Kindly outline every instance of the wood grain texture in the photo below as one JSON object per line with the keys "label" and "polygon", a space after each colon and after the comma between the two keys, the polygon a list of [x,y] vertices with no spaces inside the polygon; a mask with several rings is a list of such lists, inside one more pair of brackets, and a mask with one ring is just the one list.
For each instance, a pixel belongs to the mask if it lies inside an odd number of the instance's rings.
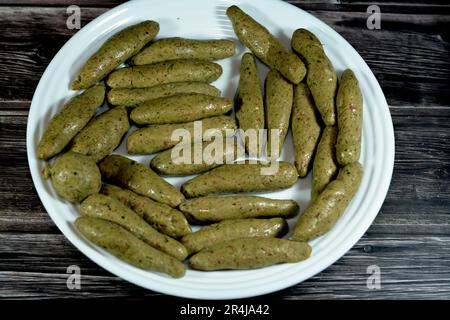
{"label": "wood grain texture", "polygon": [[[395,128],[397,154],[393,180],[386,200],[379,214],[364,238],[338,262],[315,277],[301,284],[268,296],[269,299],[282,300],[336,298],[380,299],[385,298],[449,298],[450,260],[449,248],[450,236],[450,187],[447,182],[450,178],[450,146],[446,143],[450,138],[450,110],[436,115],[432,107],[417,115],[412,114],[413,110],[405,108],[391,108]],[[51,222],[33,188],[25,154],[26,111],[11,111],[0,117],[0,147],[5,151],[1,163],[3,170],[0,179],[5,182],[0,187],[0,201],[3,205],[0,221],[0,277],[0,296],[11,298],[92,297],[106,298],[117,297],[132,298],[161,296],[160,294],[138,288],[121,280],[98,267],[72,246]],[[68,290],[66,286],[66,268],[74,264],[80,266],[82,273],[82,290]],[[367,267],[374,264],[380,266],[382,274],[382,289],[374,291],[367,289]]]}
{"label": "wood grain texture", "polygon": [[[421,105],[446,106],[450,98],[450,92],[447,88],[447,84],[450,80],[449,38],[450,22],[450,15],[442,13],[438,8],[435,14],[424,14],[420,9],[420,14],[394,13],[383,13],[381,19],[381,30],[368,30],[366,26],[367,14],[365,10],[333,11],[321,8],[308,10],[314,15],[326,22],[349,41],[358,51],[371,67],[383,88],[390,105]],[[18,7],[0,7],[0,45],[3,49],[0,53],[0,86],[4,89],[0,93],[0,100],[5,102],[31,100],[34,89],[43,71],[59,49],[75,32],[66,28],[67,13],[65,7]],[[88,8],[82,8],[82,26],[108,9],[106,8]],[[293,2],[300,7],[304,7],[301,2]],[[61,0],[60,4],[68,4]]]}
{"label": "wood grain texture", "polygon": [[[428,298],[444,298],[450,294],[448,267],[450,263],[450,237],[396,235],[398,236],[365,236],[340,260],[318,275],[298,285],[267,296],[271,300],[286,300],[334,298],[339,299],[359,298],[376,299],[389,297],[397,299]],[[93,298],[144,297],[161,296],[161,294],[149,291],[127,283],[99,268],[70,245],[62,235],[54,234],[28,234],[0,233],[0,256],[9,257],[0,266],[0,297],[17,298],[49,298],[62,297]],[[67,277],[67,267],[71,265],[78,265],[81,271],[81,290],[69,290],[66,285]],[[369,290],[366,285],[368,276],[367,268],[374,265],[379,266],[381,271],[381,290]],[[10,252],[11,245],[15,247],[14,253]],[[413,252],[408,258],[404,255]],[[48,250],[49,245],[54,249]]]}
{"label": "wood grain texture", "polygon": [[[443,1],[435,0],[424,3],[419,0],[378,2],[382,11],[382,29],[371,31],[366,28],[367,8],[371,1],[288,1],[308,11],[327,23],[346,38],[360,53],[374,71],[388,99],[395,129],[396,157],[392,182],[385,202],[373,224],[363,238],[342,258],[324,271],[303,283],[267,296],[271,300],[325,299],[329,298],[348,299],[450,299],[450,126],[450,94],[448,88],[450,77],[449,53],[450,7]],[[96,265],[70,244],[51,221],[37,195],[33,185],[28,167],[25,136],[28,111],[35,88],[45,68],[59,49],[76,31],[66,29],[66,6],[77,3],[82,9],[82,25],[123,1],[65,0],[0,0],[0,148],[1,152],[0,161],[0,298],[18,299],[67,298],[112,298],[131,299],[156,298],[173,299],[157,293],[137,287],[112,275]],[[67,269],[71,265],[79,265],[82,273],[82,290],[69,290],[66,285]],[[366,285],[369,265],[377,265],[381,268],[382,290],[369,290]]]}

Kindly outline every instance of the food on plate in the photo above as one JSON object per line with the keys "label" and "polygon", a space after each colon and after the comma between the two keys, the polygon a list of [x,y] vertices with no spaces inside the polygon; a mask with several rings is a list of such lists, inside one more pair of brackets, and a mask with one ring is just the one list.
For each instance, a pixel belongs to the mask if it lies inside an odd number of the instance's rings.
{"label": "food on plate", "polygon": [[243,195],[234,195],[232,196],[212,196],[200,197],[188,200],[182,203],[179,208],[189,220],[195,223],[206,223],[217,222],[230,219],[257,218],[267,218],[272,217],[291,218],[298,214],[299,208],[298,204],[293,200],[287,200],[271,199],[257,196]]}
{"label": "food on plate", "polygon": [[270,158],[275,154],[272,149],[272,138],[273,134],[271,130],[279,130],[274,132],[276,137],[278,138],[278,144],[273,144],[276,149],[278,157],[273,158],[272,160],[276,160],[281,154],[282,148],[289,128],[290,118],[292,110],[293,100],[293,85],[286,80],[276,69],[271,69],[267,75],[265,85],[265,112],[267,132],[267,157]]}
{"label": "food on plate", "polygon": [[311,201],[315,199],[336,176],[338,169],[338,164],[336,158],[336,153],[335,149],[337,134],[337,126],[326,126],[319,141],[314,159],[312,172]]}
{"label": "food on plate", "polygon": [[173,148],[160,153],[153,158],[150,163],[150,167],[156,172],[161,175],[172,176],[183,176],[202,173],[226,163],[233,162],[239,155],[245,153],[240,146],[239,142],[233,139],[218,139],[219,142],[216,146],[216,140],[205,142],[196,142],[188,144],[179,144]]}
{"label": "food on plate", "polygon": [[337,78],[336,73],[332,64],[325,53],[321,43],[315,35],[306,29],[298,29],[293,34],[291,43],[293,50],[300,54],[306,62],[308,70],[306,77],[306,82],[314,99],[315,104],[322,117],[323,122],[328,126],[333,126],[336,120],[335,109],[335,98],[337,86]]}
{"label": "food on plate", "polygon": [[99,115],[89,122],[86,127],[81,130],[75,137],[72,143],[71,150],[78,153],[84,154],[92,158],[96,162],[100,161],[118,147],[123,137],[128,131],[130,127],[127,111],[124,107],[117,107]]}
{"label": "food on plate", "polygon": [[75,80],[71,83],[71,88],[75,90],[89,88],[104,78],[112,71],[131,57],[137,53],[149,42],[154,38],[159,31],[159,23],[152,21],[144,21],[121,30],[110,38],[101,46],[99,50],[92,55],[83,66]]}
{"label": "food on plate", "polygon": [[267,29],[244,12],[238,6],[232,5],[227,10],[227,14],[231,21],[235,32],[240,41],[254,53],[260,60],[271,68],[276,69],[287,79],[294,84],[298,84],[304,77],[306,73],[306,69],[304,64],[298,56],[283,46],[278,39],[273,36]]}
{"label": "food on plate", "polygon": [[172,256],[180,260],[184,260],[187,255],[187,250],[181,243],[159,232],[155,229],[136,213],[130,209],[117,199],[113,197],[102,194],[94,194],[85,199],[80,206],[80,212],[81,216],[85,216],[102,219],[113,222],[121,226],[151,246]]}
{"label": "food on plate", "polygon": [[252,54],[248,53],[245,53],[242,58],[240,69],[240,76],[239,83],[236,94],[236,107],[235,105],[236,118],[239,128],[248,134],[248,130],[254,130],[254,136],[258,140],[252,139],[255,143],[253,144],[249,144],[250,140],[244,137],[243,138],[247,153],[251,156],[260,156],[262,147],[259,140],[259,136],[260,130],[263,130],[265,125],[263,99],[261,90],[260,81],[255,60]]}
{"label": "food on plate", "polygon": [[111,89],[107,94],[107,99],[110,104],[121,106],[133,107],[145,101],[181,94],[190,93],[198,93],[217,97],[221,95],[221,91],[215,87],[205,82],[173,82],[146,88],[121,88]]}
{"label": "food on plate", "polygon": [[99,167],[104,180],[128,189],[154,200],[168,205],[172,207],[175,207],[185,200],[183,194],[145,165],[120,155],[109,155],[99,163]]}
{"label": "food on plate", "polygon": [[363,98],[359,86],[358,81],[351,69],[346,69],[342,75],[336,99],[336,105],[338,117],[338,133],[336,147],[337,162],[342,165],[346,165],[358,161],[360,157],[361,147],[361,141],[363,114]]}
{"label": "food on plate", "polygon": [[[179,130],[185,130],[191,138],[191,142],[201,141],[202,137],[206,139],[220,133],[224,136],[233,136],[237,127],[234,119],[227,116],[216,116],[192,122],[172,124],[159,125],[141,128],[130,134],[127,140],[127,150],[129,154],[149,154],[168,149],[183,141],[181,136],[173,136],[173,133]],[[200,129],[195,130],[196,127]]]}
{"label": "food on plate", "polygon": [[132,121],[139,125],[146,124],[167,124],[188,122],[210,117],[224,114],[228,112],[232,109],[232,103],[228,98],[216,97],[203,94],[193,93],[187,93],[166,97],[146,101],[138,105],[131,113],[130,117]]}
{"label": "food on plate", "polygon": [[[213,62],[236,55],[236,42],[226,39],[202,40],[174,37],[153,40],[159,31],[159,24],[149,20],[125,28],[108,39],[86,62],[70,85],[73,90],[86,90],[68,101],[49,123],[37,148],[38,158],[53,161],[45,164],[43,175],[50,178],[58,195],[71,202],[79,204],[80,217],[73,223],[84,237],[121,259],[139,268],[162,272],[178,279],[186,273],[184,261],[190,255],[189,266],[196,270],[255,269],[280,263],[299,262],[310,257],[312,249],[307,242],[325,234],[333,228],[357,192],[363,178],[363,167],[358,161],[360,156],[363,113],[363,98],[356,75],[349,69],[344,71],[338,85],[336,72],[317,36],[302,27],[293,33],[289,50],[266,28],[234,4],[226,11],[235,33],[243,45],[251,50],[242,55],[239,68],[239,80],[234,101],[221,96],[221,91],[212,85],[223,73],[221,64]],[[292,187],[300,178],[307,175],[312,166],[311,200],[297,221],[290,240],[281,238],[289,232],[288,219],[298,215],[300,205],[294,200],[271,199],[247,193],[275,191]],[[127,137],[127,153],[132,154],[149,154],[162,152],[141,162],[113,153],[130,129],[130,119],[138,128]],[[293,161],[279,161],[290,125],[292,130],[293,146]],[[185,176],[199,174],[182,184],[180,190],[160,176]],[[269,67],[265,82],[264,97],[256,58]],[[105,98],[105,87],[100,80],[108,86],[107,100],[112,109],[96,115]],[[193,233],[190,223],[203,226]],[[235,117],[229,117],[234,104]]]}
{"label": "food on plate", "polygon": [[109,75],[106,81],[107,85],[112,88],[140,88],[156,86],[168,83],[185,81],[206,82],[212,82],[218,79],[222,73],[222,67],[217,63],[198,60],[184,59],[186,60],[179,60],[165,61],[147,65],[127,67],[116,70]]}
{"label": "food on plate", "polygon": [[227,241],[202,250],[190,258],[189,264],[193,269],[209,271],[227,269],[251,269],[264,267],[280,263],[297,262],[307,259],[311,253],[311,248],[307,243],[275,238],[254,237],[256,238],[246,238]]}
{"label": "food on plate", "polygon": [[147,269],[166,273],[173,277],[178,278],[184,276],[186,267],[183,263],[173,257],[158,250],[150,246],[135,236],[130,232],[116,224],[102,219],[87,217],[80,217],[75,220],[75,225],[79,232],[90,241],[108,251],[119,258],[133,265],[143,269]]}
{"label": "food on plate", "polygon": [[159,231],[173,238],[179,238],[192,232],[190,226],[183,213],[165,204],[159,203],[148,198],[140,195],[130,190],[121,188],[117,186],[108,184],[104,184],[101,189],[101,193],[115,198],[121,202],[143,218],[149,224]]}
{"label": "food on plate", "polygon": [[181,241],[190,254],[197,252],[205,248],[231,240],[243,238],[260,237],[282,237],[288,230],[288,224],[283,218],[273,218],[271,219],[241,219],[227,220],[208,226],[203,227],[201,230],[187,235],[182,238]]}
{"label": "food on plate", "polygon": [[294,102],[291,119],[291,125],[294,148],[295,165],[300,177],[306,176],[311,166],[315,150],[320,138],[321,128],[316,112],[313,99],[307,85],[303,83],[301,83],[294,87]]}
{"label": "food on plate", "polygon": [[216,40],[200,40],[188,39],[177,37],[172,38],[167,38],[158,40],[153,43],[134,56],[131,62],[136,65],[150,64],[158,62],[179,59],[196,59],[210,61],[214,61],[233,56],[235,53],[235,41],[222,39]]}
{"label": "food on plate", "polygon": [[39,159],[46,160],[61,152],[69,143],[72,139],[89,121],[93,116],[98,107],[102,105],[104,101],[105,91],[105,86],[98,85],[88,89],[82,93],[70,99],[56,115],[51,119],[46,128],[38,146],[37,152]]}
{"label": "food on plate", "polygon": [[101,185],[101,175],[99,169],[94,161],[87,156],[70,151],[57,157],[56,159],[49,169],[52,183],[57,193],[62,197],[72,202],[78,203],[90,195],[99,192]]}
{"label": "food on plate", "polygon": [[303,213],[300,217],[294,230],[292,237],[293,240],[304,241],[308,241],[327,233],[336,223],[354,196],[360,184],[363,174],[363,169],[361,163],[355,162],[341,169],[336,179],[328,184],[324,190],[308,205]]}
{"label": "food on plate", "polygon": [[[290,187],[297,181],[298,175],[294,165],[287,162],[280,161],[275,163],[242,163],[226,164],[211,170],[184,183],[181,188],[182,192],[186,197],[191,198],[216,193],[250,192],[259,191],[268,191],[286,188]],[[265,170],[273,171],[265,174]]]}

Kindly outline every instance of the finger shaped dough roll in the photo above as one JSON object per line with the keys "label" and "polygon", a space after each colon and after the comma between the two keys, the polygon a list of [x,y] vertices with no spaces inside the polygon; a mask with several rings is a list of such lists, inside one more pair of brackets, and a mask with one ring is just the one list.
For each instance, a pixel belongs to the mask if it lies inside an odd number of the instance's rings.
{"label": "finger shaped dough roll", "polygon": [[221,91],[215,87],[207,83],[201,82],[173,82],[146,88],[123,88],[111,89],[107,94],[107,98],[109,103],[116,106],[121,106],[134,107],[143,102],[150,100],[187,93],[195,93],[204,94],[217,97],[221,95]]}
{"label": "finger shaped dough roll", "polygon": [[190,254],[197,252],[207,247],[209,247],[231,240],[243,238],[260,237],[280,237],[287,233],[288,227],[287,222],[281,218],[275,218],[271,219],[243,219],[227,220],[208,226],[203,227],[202,229],[194,233],[185,236],[180,240],[185,246]]}
{"label": "finger shaped dough roll", "polygon": [[148,65],[136,66],[128,67],[119,69],[111,73],[106,80],[107,85],[112,88],[139,88],[150,87],[175,82],[195,81],[196,82],[212,82],[218,79],[222,73],[222,68],[219,64],[211,62],[196,60],[189,60],[176,60],[160,62]]}
{"label": "finger shaped dough roll", "polygon": [[188,122],[210,117],[224,114],[228,112],[232,109],[232,103],[229,99],[221,97],[216,97],[195,93],[187,93],[178,95],[160,98],[143,102],[136,107],[131,113],[130,118],[136,123],[140,125],[145,124],[168,124]]}
{"label": "finger shaped dough roll", "polygon": [[306,84],[301,83],[294,88],[294,104],[291,119],[291,125],[294,148],[294,154],[295,164],[300,177],[306,176],[311,166],[315,150],[320,138],[321,128],[316,115],[314,103],[309,89]]}
{"label": "finger shaped dough roll", "polygon": [[[242,130],[241,135],[243,138],[246,151],[251,156],[261,156],[261,142],[259,138],[260,130],[264,130],[265,124],[263,100],[260,83],[260,79],[258,73],[255,60],[252,54],[248,53],[245,53],[242,58],[240,69],[240,76],[238,88],[236,94],[236,104],[235,109],[237,122],[240,129]],[[252,130],[254,134],[252,136],[250,130]]]}
{"label": "finger shaped dough roll", "polygon": [[159,231],[173,238],[178,238],[183,236],[192,232],[190,227],[183,213],[165,204],[159,203],[148,198],[140,195],[130,190],[121,188],[110,184],[104,184],[101,189],[101,193],[115,198],[141,216],[149,224]]}
{"label": "finger shaped dough roll", "polygon": [[75,90],[82,89],[90,87],[105,77],[118,66],[137,53],[149,42],[154,38],[159,31],[159,23],[152,21],[145,21],[126,28],[117,33],[105,42],[99,50],[91,56],[81,69],[77,77],[71,84],[71,88]]}
{"label": "finger shaped dough roll", "polygon": [[96,162],[100,161],[118,147],[124,135],[126,134],[130,127],[127,111],[124,107],[118,107],[105,112],[94,118],[73,140],[71,150],[78,153],[84,154],[92,158]]}
{"label": "finger shaped dough roll", "polygon": [[166,204],[172,207],[175,207],[185,200],[181,192],[158,175],[148,167],[140,163],[119,155],[110,155],[100,162],[99,167],[104,180],[109,181],[122,187],[127,188],[139,194],[150,198],[158,202]]}
{"label": "finger shaped dough roll", "polygon": [[356,162],[341,169],[336,180],[332,181],[307,207],[299,219],[292,235],[292,240],[303,241],[308,241],[327,233],[336,223],[354,196],[362,179],[363,171],[362,165]]}
{"label": "finger shaped dough roll", "polygon": [[175,37],[162,39],[156,41],[133,57],[132,63],[136,65],[149,64],[163,61],[179,59],[196,59],[210,61],[214,61],[233,56],[235,53],[235,43],[231,40],[220,39],[218,40],[198,40]]}
{"label": "finger shaped dough roll", "polygon": [[237,126],[235,120],[227,116],[217,116],[195,121],[176,124],[172,124],[158,125],[141,128],[130,134],[127,140],[127,151],[131,154],[149,154],[168,149],[183,141],[181,137],[173,137],[173,133],[183,129],[191,138],[191,142],[197,142],[208,138],[220,133],[221,135],[226,137],[234,135]]}
{"label": "finger shaped dough roll", "polygon": [[118,200],[112,197],[101,194],[95,194],[90,196],[81,203],[80,208],[80,214],[83,216],[98,218],[113,222],[121,226],[151,246],[172,256],[183,261],[187,254],[186,248],[179,242],[167,236],[160,233],[151,226],[141,217]]}
{"label": "finger shaped dough roll", "polygon": [[336,100],[336,104],[338,116],[338,126],[339,130],[337,138],[336,150],[337,160],[341,165],[346,165],[358,161],[360,157],[361,149],[361,141],[363,114],[363,99],[358,82],[353,72],[350,69],[346,69],[342,75]]}
{"label": "finger shaped dough roll", "polygon": [[241,195],[234,195],[232,196],[212,196],[200,197],[188,200],[184,202],[180,205],[180,209],[186,216],[189,220],[195,223],[204,223],[217,222],[230,219],[259,218],[278,217],[287,218],[291,218],[298,214],[299,208],[298,204],[293,200],[287,200],[271,199],[257,196]]}
{"label": "finger shaped dough roll", "polygon": [[[298,175],[294,166],[287,162],[278,162],[269,164],[257,163],[253,164],[249,163],[244,163],[226,164],[207,172],[188,181],[182,185],[181,190],[188,198],[196,197],[216,193],[224,193],[247,192],[276,190],[290,187],[297,181]],[[273,172],[264,174],[265,169],[269,169],[272,165]]]}
{"label": "finger shaped dough roll", "polygon": [[254,53],[260,60],[271,68],[276,69],[287,79],[294,84],[298,84],[304,77],[306,73],[306,69],[301,59],[292,52],[284,47],[267,29],[244,12],[238,6],[232,5],[227,10],[227,14],[233,25],[234,30],[240,41]]}
{"label": "finger shaped dough roll", "polygon": [[264,267],[280,263],[297,262],[307,259],[311,253],[311,248],[307,243],[292,241],[284,239],[254,237],[256,238],[247,238],[232,240],[204,249],[190,258],[189,263],[193,269],[209,271],[215,270],[232,269],[251,269]]}
{"label": "finger shaped dough roll", "polygon": [[60,112],[53,117],[45,130],[37,149],[39,159],[46,160],[61,152],[69,143],[76,134],[82,130],[93,116],[98,107],[103,104],[105,93],[105,86],[98,85],[91,88],[76,96],[66,103]]}
{"label": "finger shaped dough roll", "polygon": [[328,126],[332,126],[336,123],[335,104],[335,99],[337,84],[337,76],[333,66],[323,50],[323,46],[315,35],[305,29],[299,29],[294,32],[292,39],[292,48],[302,56],[306,62],[308,68],[308,72],[306,77],[306,81],[311,92],[318,110],[320,113],[324,123]]}
{"label": "finger shaped dough roll", "polygon": [[116,224],[102,219],[87,217],[79,217],[75,222],[76,227],[80,233],[95,244],[103,248],[119,258],[139,268],[153,270],[166,273],[175,278],[179,278],[185,275],[185,266],[183,263],[169,255],[162,252],[148,245],[130,232]]}

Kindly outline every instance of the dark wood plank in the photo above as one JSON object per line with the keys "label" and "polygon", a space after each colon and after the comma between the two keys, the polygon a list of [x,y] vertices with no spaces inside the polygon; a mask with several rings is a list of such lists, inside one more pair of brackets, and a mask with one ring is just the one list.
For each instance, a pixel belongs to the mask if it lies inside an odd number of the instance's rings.
{"label": "dark wood plank", "polygon": [[[449,8],[448,1],[444,0],[436,0],[424,2],[421,0],[406,0],[394,1],[384,0],[375,2],[382,10],[382,12],[399,13],[407,13],[416,14],[417,12],[426,13],[439,13],[450,12]],[[366,12],[368,6],[373,5],[374,1],[327,0],[287,0],[287,2],[306,10],[349,11],[353,11]],[[92,0],[47,0],[43,1],[37,0],[0,0],[0,5],[7,6],[25,6],[52,7],[76,5],[83,7],[101,7],[110,8],[126,2],[126,0],[104,0],[100,1]]]}
{"label": "dark wood plank", "polygon": [[76,5],[82,7],[101,7],[110,8],[118,5],[127,1],[128,0],[103,0],[99,1],[91,0],[73,0],[75,1],[67,0],[45,0],[41,1],[37,0],[0,0],[0,6],[25,6],[48,7],[64,6],[66,7],[72,5]]}
{"label": "dark wood plank", "polygon": [[[395,105],[446,106],[450,100],[450,93],[447,87],[450,77],[450,65],[448,39],[448,30],[450,30],[450,14],[418,14],[414,15],[404,14],[382,14],[382,29],[373,31],[366,28],[367,12],[354,12],[317,10],[310,12],[326,22],[345,37],[358,51],[368,63],[379,80],[390,104]],[[36,85],[45,68],[61,46],[67,41],[74,32],[65,27],[67,17],[64,7],[39,8],[31,7],[2,7],[0,11],[0,45],[2,49],[0,56],[0,85],[3,89],[0,93],[0,101],[30,101]],[[105,8],[84,8],[82,16],[82,26],[108,9]],[[16,19],[17,15],[24,19]]]}
{"label": "dark wood plank", "polygon": [[[268,296],[271,300],[281,300],[346,298],[371,299],[382,297],[399,299],[412,298],[447,298],[450,293],[450,287],[447,282],[450,278],[450,236],[419,236],[398,235],[396,236],[372,236],[362,238],[343,258],[320,274],[302,283]],[[98,267],[69,244],[62,235],[50,234],[24,234],[0,233],[0,255],[3,259],[0,268],[0,297],[17,298],[34,298],[69,297],[86,298],[101,297],[105,298],[128,297],[138,298],[156,296],[160,294],[140,288],[121,280]],[[66,285],[67,269],[71,265],[78,265],[81,271],[81,290],[69,290]],[[381,290],[369,290],[366,285],[367,277],[367,268],[372,265],[380,266],[381,273]]]}
{"label": "dark wood plank", "polygon": [[[67,15],[65,8],[44,8],[0,7],[0,48],[0,85],[2,89],[0,93],[0,101],[12,102],[25,100],[30,101],[40,78],[46,67],[54,56],[63,45],[77,30],[69,30],[66,26]],[[89,9],[82,12],[82,26],[108,9]],[[21,20],[16,17],[23,17]]]}
{"label": "dark wood plank", "polygon": [[35,190],[28,167],[28,163],[26,153],[26,132],[27,112],[16,112],[2,113],[0,116],[0,145],[5,152],[0,159],[2,170],[0,174],[0,203],[2,203],[0,218],[0,230],[23,230],[23,232],[56,232],[57,229],[49,218]]}

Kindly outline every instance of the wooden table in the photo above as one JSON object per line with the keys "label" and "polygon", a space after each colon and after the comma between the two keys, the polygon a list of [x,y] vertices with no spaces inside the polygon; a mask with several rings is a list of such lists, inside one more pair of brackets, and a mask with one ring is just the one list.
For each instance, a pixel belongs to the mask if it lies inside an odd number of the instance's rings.
{"label": "wooden table", "polygon": [[[450,57],[449,52],[450,6],[438,0],[427,1],[425,5],[418,0],[378,1],[381,11],[381,30],[369,30],[366,25],[370,2],[360,1],[354,4],[347,1],[289,1],[325,21],[353,45],[373,70],[381,85],[387,98],[395,127],[396,157],[393,179],[385,202],[375,221],[363,238],[343,257],[333,265],[310,280],[268,296],[272,300],[341,298],[348,299],[413,299],[450,298]],[[110,297],[138,298],[161,295],[138,287],[115,277],[92,262],[68,242],[49,218],[33,186],[27,162],[25,136],[28,111],[34,90],[45,68],[60,48],[77,31],[66,28],[67,6],[77,3],[82,9],[82,26],[122,1],[116,0],[97,1],[93,0],[0,0],[0,151],[0,298],[62,298]],[[67,268],[71,265],[79,265],[82,273],[82,290],[69,290],[66,285]],[[381,271],[381,290],[367,288],[368,268],[371,264],[379,266]]]}

